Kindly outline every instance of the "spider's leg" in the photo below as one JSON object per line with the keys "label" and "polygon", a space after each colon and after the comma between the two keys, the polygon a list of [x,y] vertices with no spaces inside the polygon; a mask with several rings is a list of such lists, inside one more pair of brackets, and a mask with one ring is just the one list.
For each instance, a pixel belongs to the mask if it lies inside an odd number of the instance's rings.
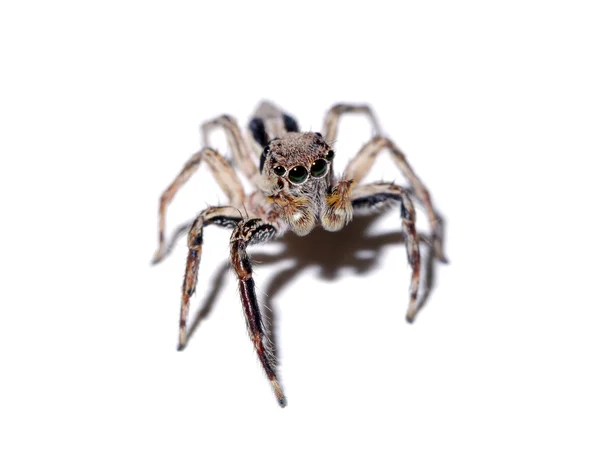
{"label": "spider's leg", "polygon": [[[367,116],[371,124],[374,136],[381,135],[381,130],[376,117],[372,110],[368,105],[360,104],[336,104],[329,109],[326,113],[322,129],[323,134],[326,141],[329,145],[334,146],[338,134],[339,122],[342,115],[349,114],[362,114]],[[331,187],[334,183],[334,173],[333,169],[335,161],[331,161],[330,170],[328,177],[328,181]]]}
{"label": "spider's leg", "polygon": [[352,205],[356,214],[377,211],[399,202],[400,206],[400,213],[405,240],[408,260],[412,269],[411,281],[409,290],[410,300],[406,317],[407,321],[412,323],[419,308],[418,299],[418,293],[420,281],[420,273],[421,263],[420,258],[419,239],[415,226],[415,210],[412,202],[406,190],[392,183],[375,183],[356,187],[352,193]]}
{"label": "spider's leg", "polygon": [[264,327],[256,295],[251,263],[246,251],[248,245],[267,241],[275,237],[278,232],[274,226],[259,219],[251,219],[237,225],[232,235],[230,243],[231,262],[238,279],[241,298],[249,334],[264,370],[270,381],[280,406],[285,407],[287,402],[277,378],[274,356],[264,332]]}
{"label": "spider's leg", "polygon": [[216,180],[221,188],[227,196],[230,204],[235,207],[241,207],[243,203],[245,196],[243,187],[236,173],[228,161],[215,150],[207,147],[194,154],[186,163],[175,179],[164,192],[160,198],[159,207],[159,244],[152,261],[154,264],[160,262],[168,253],[169,248],[165,244],[166,209],[178,191],[196,171],[202,161],[206,162]]}
{"label": "spider's leg", "polygon": [[202,136],[204,145],[209,146],[209,136],[211,131],[218,127],[222,127],[224,131],[230,148],[232,152],[234,165],[240,169],[249,181],[256,185],[259,175],[257,165],[250,152],[250,150],[235,119],[228,115],[223,115],[204,123],[201,127]]}
{"label": "spider's leg", "polygon": [[381,135],[380,128],[376,117],[372,110],[368,105],[350,104],[337,104],[330,108],[326,114],[323,126],[323,132],[325,140],[332,146],[337,137],[340,117],[344,114],[353,113],[365,114],[369,119],[372,125],[373,129],[375,135]]}
{"label": "spider's leg", "polygon": [[443,262],[448,262],[444,255],[442,243],[443,235],[443,225],[439,215],[434,208],[431,199],[430,195],[427,189],[413,170],[407,161],[404,155],[394,142],[387,138],[380,136],[376,136],[364,145],[357,154],[348,164],[343,175],[342,179],[351,179],[358,184],[365,176],[374,164],[375,159],[384,149],[388,149],[393,159],[397,166],[409,182],[417,200],[422,204],[426,211],[431,228],[434,244],[434,250],[437,258]]}
{"label": "spider's leg", "polygon": [[169,239],[163,244],[163,248],[160,259],[151,261],[154,265],[169,256],[174,248],[176,243],[183,235],[188,234],[190,230],[196,219],[192,219],[179,225],[172,233]]}
{"label": "spider's leg", "polygon": [[212,224],[228,228],[234,228],[242,219],[238,209],[230,206],[225,207],[211,207],[200,213],[193,223],[188,234],[188,254],[182,292],[179,327],[179,342],[178,349],[181,350],[185,347],[187,338],[186,325],[189,312],[190,297],[195,292],[199,265],[201,257],[203,240],[203,228],[208,225]]}

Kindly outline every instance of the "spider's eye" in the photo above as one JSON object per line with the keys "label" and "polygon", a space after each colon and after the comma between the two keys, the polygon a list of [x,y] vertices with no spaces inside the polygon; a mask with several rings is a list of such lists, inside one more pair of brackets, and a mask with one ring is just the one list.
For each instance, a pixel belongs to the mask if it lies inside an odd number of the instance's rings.
{"label": "spider's eye", "polygon": [[285,173],[286,169],[282,166],[278,166],[274,168],[274,171],[277,176],[281,176]]}
{"label": "spider's eye", "polygon": [[326,173],[327,169],[327,162],[323,159],[316,159],[318,160],[314,161],[311,167],[311,176],[318,178],[322,176]]}
{"label": "spider's eye", "polygon": [[329,150],[325,156],[325,158],[329,161],[333,160],[335,154],[333,150]]}
{"label": "spider's eye", "polygon": [[308,171],[302,166],[296,166],[289,171],[289,176],[288,174],[290,181],[291,181],[295,183],[300,183],[307,179],[308,173]]}

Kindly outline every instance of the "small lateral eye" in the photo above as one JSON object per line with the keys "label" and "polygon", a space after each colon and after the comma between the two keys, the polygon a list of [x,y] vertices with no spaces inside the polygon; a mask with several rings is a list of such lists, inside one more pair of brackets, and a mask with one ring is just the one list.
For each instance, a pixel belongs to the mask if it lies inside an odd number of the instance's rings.
{"label": "small lateral eye", "polygon": [[333,160],[335,154],[333,150],[329,150],[325,156],[325,158],[329,161]]}
{"label": "small lateral eye", "polygon": [[285,173],[286,169],[282,166],[278,166],[274,168],[274,172],[277,176],[281,176]]}
{"label": "small lateral eye", "polygon": [[318,178],[322,176],[326,173],[327,169],[327,163],[328,162],[323,159],[316,159],[318,160],[314,161],[311,167],[311,176]]}
{"label": "small lateral eye", "polygon": [[302,166],[296,166],[290,170],[288,176],[290,181],[294,183],[300,183],[306,180],[306,179],[308,175],[308,171]]}

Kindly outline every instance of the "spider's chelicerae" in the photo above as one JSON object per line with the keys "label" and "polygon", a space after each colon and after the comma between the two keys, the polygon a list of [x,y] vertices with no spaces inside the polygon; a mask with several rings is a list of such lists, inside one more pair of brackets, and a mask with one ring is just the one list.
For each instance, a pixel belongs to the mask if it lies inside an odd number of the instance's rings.
{"label": "spider's chelicerae", "polygon": [[[203,241],[203,228],[211,224],[234,229],[230,241],[230,260],[238,280],[241,299],[249,333],[257,354],[281,406],[286,406],[286,399],[277,378],[275,362],[266,337],[255,290],[251,264],[246,251],[247,246],[278,238],[289,230],[302,237],[319,225],[330,232],[339,230],[351,221],[354,213],[377,213],[390,206],[399,205],[403,232],[412,273],[409,291],[410,300],[406,319],[412,323],[420,306],[418,296],[421,267],[419,239],[429,244],[438,260],[445,262],[442,246],[442,221],[432,204],[428,191],[409,165],[404,155],[393,141],[381,134],[376,118],[368,105],[337,104],[327,112],[322,132],[301,132],[295,119],[270,103],[264,101],[258,107],[249,123],[249,135],[246,139],[233,117],[223,115],[202,125],[204,147],[192,156],[160,198],[159,215],[159,245],[152,262],[160,262],[170,251],[172,244],[165,241],[165,210],[176,193],[204,161],[229,199],[229,205],[210,207],[201,212],[188,228],[188,253],[182,292],[179,331],[179,349],[184,349],[187,337],[186,321],[188,316],[190,297],[195,291]],[[348,113],[359,113],[368,116],[375,134],[348,164],[339,179],[332,170],[335,152],[332,146],[336,139],[340,117]],[[360,184],[378,156],[385,148],[408,181],[410,187],[403,187],[390,182]],[[224,129],[232,154],[232,164],[208,144],[210,131],[218,127]],[[414,199],[423,207],[430,225],[430,236],[418,236],[415,225]],[[236,169],[257,188],[252,194],[246,195]]]}

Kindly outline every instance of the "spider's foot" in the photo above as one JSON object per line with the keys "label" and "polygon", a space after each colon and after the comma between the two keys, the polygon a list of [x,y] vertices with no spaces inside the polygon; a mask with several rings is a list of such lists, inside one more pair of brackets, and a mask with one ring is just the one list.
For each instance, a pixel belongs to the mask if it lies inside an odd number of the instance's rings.
{"label": "spider's foot", "polygon": [[442,262],[440,263],[448,264],[449,262],[448,258],[445,255],[442,248],[442,244],[440,240],[436,239],[434,242],[434,249],[435,255],[438,261]]}
{"label": "spider's foot", "polygon": [[179,333],[179,339],[177,349],[177,351],[181,351],[184,350],[187,344],[187,337],[186,332],[184,327],[181,327]]}
{"label": "spider's foot", "polygon": [[152,259],[151,262],[152,265],[155,265],[159,263],[164,259],[165,255],[164,251],[163,251],[162,247],[159,247],[154,254]]}
{"label": "spider's foot", "polygon": [[406,320],[407,322],[412,324],[414,322],[418,309],[416,303],[411,303],[409,306],[406,316]]}
{"label": "spider's foot", "polygon": [[281,407],[284,408],[287,406],[287,399],[284,397],[283,397],[279,399],[278,398],[278,402]]}
{"label": "spider's foot", "polygon": [[441,227],[442,222],[440,218],[438,218],[438,225],[435,230],[432,236],[433,246],[433,250],[435,254],[437,260],[445,264],[449,263],[449,259],[445,256],[443,248],[443,231]]}
{"label": "spider's foot", "polygon": [[278,379],[274,378],[270,380],[279,404],[282,408],[286,406],[287,406],[287,400],[283,393],[281,386],[277,380]]}

